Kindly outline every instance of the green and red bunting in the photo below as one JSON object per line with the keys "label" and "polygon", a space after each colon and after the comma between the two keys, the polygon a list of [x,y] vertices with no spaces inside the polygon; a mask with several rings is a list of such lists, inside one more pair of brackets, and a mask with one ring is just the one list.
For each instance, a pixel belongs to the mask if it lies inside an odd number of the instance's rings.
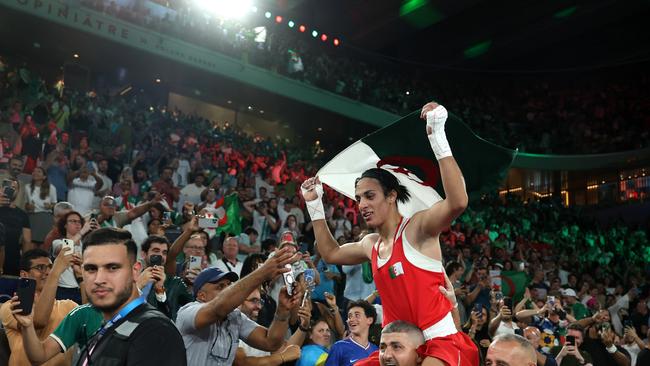
{"label": "green and red bunting", "polygon": [[[354,181],[367,169],[378,167],[391,171],[411,192],[411,200],[406,204],[399,205],[400,214],[409,217],[421,210],[428,208],[444,197],[439,167],[427,138],[424,121],[420,117],[420,111],[418,110],[375,132],[354,143],[329,161],[317,174],[321,181],[346,196],[354,199]],[[476,135],[457,117],[450,113],[446,125],[446,133],[454,156],[459,165],[464,176],[468,192],[472,197],[498,188],[498,184],[502,182],[517,151],[501,147],[484,140]]]}

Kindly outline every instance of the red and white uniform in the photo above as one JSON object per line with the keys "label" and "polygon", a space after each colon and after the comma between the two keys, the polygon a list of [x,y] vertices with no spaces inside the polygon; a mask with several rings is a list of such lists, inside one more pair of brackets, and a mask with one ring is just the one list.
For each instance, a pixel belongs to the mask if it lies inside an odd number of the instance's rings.
{"label": "red and white uniform", "polygon": [[395,235],[392,252],[389,258],[380,258],[378,254],[382,242],[378,241],[373,248],[371,261],[374,279],[382,301],[384,326],[396,320],[403,320],[416,325],[422,330],[427,341],[418,351],[424,356],[430,356],[441,360],[452,366],[479,366],[478,348],[466,334],[457,331],[451,314],[452,306],[448,299],[440,292],[439,287],[446,285],[442,263],[424,255],[411,246],[406,238],[405,229],[411,219],[402,218]]}

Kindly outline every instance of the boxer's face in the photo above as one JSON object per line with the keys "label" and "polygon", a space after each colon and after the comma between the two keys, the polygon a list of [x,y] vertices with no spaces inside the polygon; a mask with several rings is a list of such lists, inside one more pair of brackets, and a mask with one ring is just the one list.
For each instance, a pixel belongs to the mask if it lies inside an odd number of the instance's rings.
{"label": "boxer's face", "polygon": [[383,189],[379,181],[373,178],[362,178],[357,184],[355,190],[355,197],[358,203],[360,211],[367,225],[372,228],[379,227],[390,213],[390,210],[396,208],[395,204],[396,192],[392,191],[388,196],[384,195]]}

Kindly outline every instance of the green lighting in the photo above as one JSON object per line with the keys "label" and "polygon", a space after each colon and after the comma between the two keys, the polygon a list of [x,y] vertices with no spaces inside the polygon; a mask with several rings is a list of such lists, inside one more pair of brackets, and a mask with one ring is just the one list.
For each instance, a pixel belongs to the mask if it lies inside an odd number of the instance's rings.
{"label": "green lighting", "polygon": [[439,22],[446,16],[432,5],[431,5],[429,0],[403,0],[399,10],[399,16],[412,25],[420,29],[425,28]]}
{"label": "green lighting", "polygon": [[492,42],[491,40],[488,40],[474,45],[464,50],[464,56],[467,58],[474,58],[484,54],[488,51],[491,46]]}
{"label": "green lighting", "polygon": [[574,7],[570,7],[557,12],[553,15],[554,18],[559,19],[566,18],[574,14],[577,10],[578,6],[572,6]]}

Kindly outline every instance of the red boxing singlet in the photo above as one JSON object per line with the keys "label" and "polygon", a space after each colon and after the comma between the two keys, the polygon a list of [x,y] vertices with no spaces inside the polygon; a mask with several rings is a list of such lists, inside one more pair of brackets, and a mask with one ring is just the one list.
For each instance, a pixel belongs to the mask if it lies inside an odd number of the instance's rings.
{"label": "red boxing singlet", "polygon": [[374,246],[372,252],[372,269],[375,283],[380,295],[383,309],[383,326],[397,320],[402,320],[413,324],[424,330],[436,323],[449,314],[452,309],[451,302],[439,291],[439,286],[445,286],[444,269],[441,262],[428,257],[419,252],[408,243],[404,231],[410,219],[402,219],[395,235],[392,252],[386,263],[378,256],[378,249],[381,242]]}
{"label": "red boxing singlet", "polygon": [[[438,287],[446,285],[443,266],[441,262],[428,257],[419,252],[409,244],[404,231],[410,219],[402,219],[395,235],[392,252],[387,261],[378,257],[380,242],[373,246],[371,262],[375,283],[382,301],[384,326],[396,320],[403,320],[418,326],[423,332],[426,342],[418,348],[418,354],[422,357],[432,357],[442,361],[449,366],[479,366],[478,348],[466,334],[456,330],[451,314],[452,306],[450,302],[442,293]],[[368,361],[367,365],[379,364],[377,354]]]}

